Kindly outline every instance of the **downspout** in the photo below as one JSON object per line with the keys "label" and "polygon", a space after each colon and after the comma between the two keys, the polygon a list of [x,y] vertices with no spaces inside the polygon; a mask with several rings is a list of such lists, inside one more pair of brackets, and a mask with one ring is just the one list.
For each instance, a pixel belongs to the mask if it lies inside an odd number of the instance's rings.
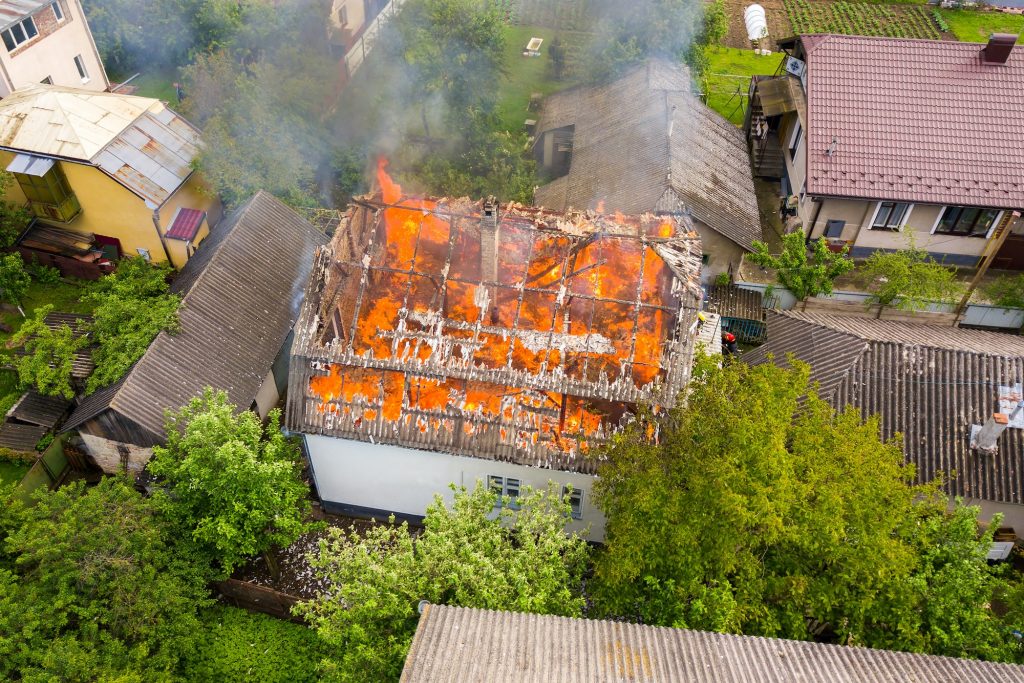
{"label": "downspout", "polygon": [[160,208],[164,205],[162,204],[153,210],[152,216],[155,230],[166,258],[170,266],[173,268],[175,267],[160,228]]}
{"label": "downspout", "polygon": [[810,244],[811,236],[818,222],[819,217],[825,200],[821,199],[811,198],[816,203],[816,207],[810,228],[807,232],[805,243],[809,245]]}

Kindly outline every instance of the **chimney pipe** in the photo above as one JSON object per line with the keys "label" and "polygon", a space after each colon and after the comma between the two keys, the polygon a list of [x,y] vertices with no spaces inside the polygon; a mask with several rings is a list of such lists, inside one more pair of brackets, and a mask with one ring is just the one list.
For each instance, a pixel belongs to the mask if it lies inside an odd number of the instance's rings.
{"label": "chimney pipe", "polygon": [[972,425],[971,430],[971,440],[970,444],[972,449],[991,454],[997,450],[998,446],[998,438],[1007,427],[1009,422],[1008,416],[1002,413],[994,413],[983,426]]}
{"label": "chimney pipe", "polygon": [[[492,285],[497,282],[497,258],[499,237],[498,202],[494,196],[490,196],[484,201],[480,224],[480,266],[481,282],[485,284],[489,293],[489,298],[492,303],[496,301],[496,293]],[[492,323],[496,323],[497,309],[496,305],[491,309]]]}
{"label": "chimney pipe", "polygon": [[990,35],[988,42],[982,51],[982,61],[986,64],[1006,64],[1013,50],[1015,44],[1018,38],[1016,34],[994,33]]}

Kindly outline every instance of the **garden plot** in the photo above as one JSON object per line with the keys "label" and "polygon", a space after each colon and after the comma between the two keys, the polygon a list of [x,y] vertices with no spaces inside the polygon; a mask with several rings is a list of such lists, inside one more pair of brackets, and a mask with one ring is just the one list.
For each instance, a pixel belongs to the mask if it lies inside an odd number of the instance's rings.
{"label": "garden plot", "polygon": [[897,5],[893,6],[841,0],[837,2],[821,2],[809,0],[785,0],[786,12],[795,34],[833,33],[852,35],[926,39],[942,39],[942,32],[934,17],[926,8],[915,5]]}

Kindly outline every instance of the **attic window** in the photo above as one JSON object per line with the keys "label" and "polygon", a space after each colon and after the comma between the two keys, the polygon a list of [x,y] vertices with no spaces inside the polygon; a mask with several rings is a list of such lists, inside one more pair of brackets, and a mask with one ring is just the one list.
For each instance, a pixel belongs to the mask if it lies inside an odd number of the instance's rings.
{"label": "attic window", "polygon": [[38,32],[32,17],[27,17],[23,20],[13,25],[1,33],[3,41],[8,50],[12,51],[22,44],[37,36]]}

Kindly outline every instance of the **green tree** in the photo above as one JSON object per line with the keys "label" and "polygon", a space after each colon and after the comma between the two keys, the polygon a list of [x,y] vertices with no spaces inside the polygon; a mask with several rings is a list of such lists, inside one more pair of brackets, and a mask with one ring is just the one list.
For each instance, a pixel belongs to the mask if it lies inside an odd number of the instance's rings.
{"label": "green tree", "polygon": [[[0,200],[0,248],[7,249],[14,245],[30,223],[32,216],[26,208],[13,202],[5,200]],[[5,171],[0,171],[0,197],[6,196],[9,189],[15,182],[14,176],[10,173]]]}
{"label": "green tree", "polygon": [[861,267],[861,278],[872,294],[867,303],[879,305],[879,317],[884,308],[891,307],[906,310],[921,310],[933,303],[949,303],[962,294],[964,287],[957,279],[957,269],[937,262],[926,252],[916,247],[911,239],[906,248],[898,251],[874,251]]}
{"label": "green tree", "polygon": [[[256,413],[239,410],[228,402],[227,393],[208,388],[177,413],[169,415],[166,427],[167,445],[156,447],[148,470],[165,481],[165,489],[156,495],[161,508],[174,528],[227,575],[248,559],[277,547],[286,547],[311,528],[305,521],[309,512],[308,489],[300,477],[300,453],[296,443],[282,434],[278,424],[279,411],[272,411],[265,429]],[[267,555],[271,569],[276,567]]]}
{"label": "green tree", "polygon": [[473,107],[490,111],[497,95],[501,73],[501,59],[505,42],[502,12],[498,3],[475,0],[408,0],[394,21],[399,38],[395,44],[410,69],[410,82],[417,102],[421,102],[421,116],[425,135],[430,136],[428,109],[436,95],[440,95],[457,121]]}
{"label": "green tree", "polygon": [[12,340],[13,345],[22,347],[24,354],[12,357],[21,384],[33,386],[39,393],[50,396],[60,396],[70,400],[74,398],[75,392],[72,382],[73,363],[77,353],[89,344],[87,336],[75,333],[66,323],[53,330],[44,323],[45,316],[53,309],[52,304],[34,310],[33,318],[26,320]]}
{"label": "green tree", "polygon": [[81,480],[52,491],[40,490],[32,507],[22,507],[8,500],[8,523],[0,526],[4,552],[12,561],[13,571],[0,569],[0,676],[5,680],[50,681],[171,681],[179,659],[194,648],[199,629],[196,610],[207,603],[204,575],[168,545],[152,505],[121,478],[108,478],[89,488]]}
{"label": "green tree", "polygon": [[996,306],[1011,308],[1024,308],[1024,273],[1015,275],[1001,275],[982,286],[982,293]]}
{"label": "green tree", "polygon": [[21,306],[21,301],[31,284],[31,278],[25,267],[24,261],[19,253],[9,253],[0,257],[0,299],[16,306],[24,317],[24,312]]}
{"label": "green tree", "polygon": [[783,236],[783,248],[781,254],[773,255],[769,253],[767,244],[759,241],[754,242],[755,251],[747,257],[752,263],[774,270],[777,282],[791,292],[806,308],[806,300],[810,297],[821,295],[831,295],[836,278],[852,269],[855,265],[847,256],[847,249],[837,253],[829,250],[824,240],[817,240],[810,255],[804,241],[804,236],[800,231]]}
{"label": "green tree", "polygon": [[406,525],[377,525],[366,531],[331,529],[311,562],[330,587],[315,600],[297,605],[296,612],[306,617],[324,639],[342,655],[340,665],[324,673],[337,680],[356,681],[397,679],[416,626],[418,601],[482,608],[580,616],[584,604],[580,592],[588,552],[583,538],[563,531],[571,509],[553,484],[545,491],[526,491],[516,512],[505,505],[495,514],[496,496],[479,482],[473,491],[454,487],[454,502],[449,509],[438,495],[427,511],[422,534],[414,536]]}
{"label": "green tree", "polygon": [[167,281],[171,271],[169,264],[152,265],[137,256],[120,260],[116,271],[98,281],[93,291],[83,297],[95,304],[91,334],[96,346],[93,352],[95,368],[88,381],[87,390],[90,392],[119,380],[144,353],[156,336],[162,331],[177,332],[179,296],[170,293]]}
{"label": "green tree", "polygon": [[[1009,634],[1000,631],[988,604],[998,585],[978,551],[985,544],[969,534],[976,510],[959,511],[954,523],[945,522],[945,500],[935,484],[917,485],[897,443],[880,441],[878,418],[863,420],[854,408],[835,413],[808,384],[809,368],[791,358],[792,370],[767,363],[752,368],[738,362],[722,368],[704,357],[698,361],[687,400],[655,425],[649,415],[615,437],[605,451],[594,494],[606,517],[606,547],[597,560],[593,594],[599,611],[655,624],[799,639],[810,639],[809,618],[826,624],[843,643],[1001,658],[1008,653]],[[645,437],[657,426],[661,434],[655,445]],[[949,597],[962,591],[966,598],[958,604]]]}

